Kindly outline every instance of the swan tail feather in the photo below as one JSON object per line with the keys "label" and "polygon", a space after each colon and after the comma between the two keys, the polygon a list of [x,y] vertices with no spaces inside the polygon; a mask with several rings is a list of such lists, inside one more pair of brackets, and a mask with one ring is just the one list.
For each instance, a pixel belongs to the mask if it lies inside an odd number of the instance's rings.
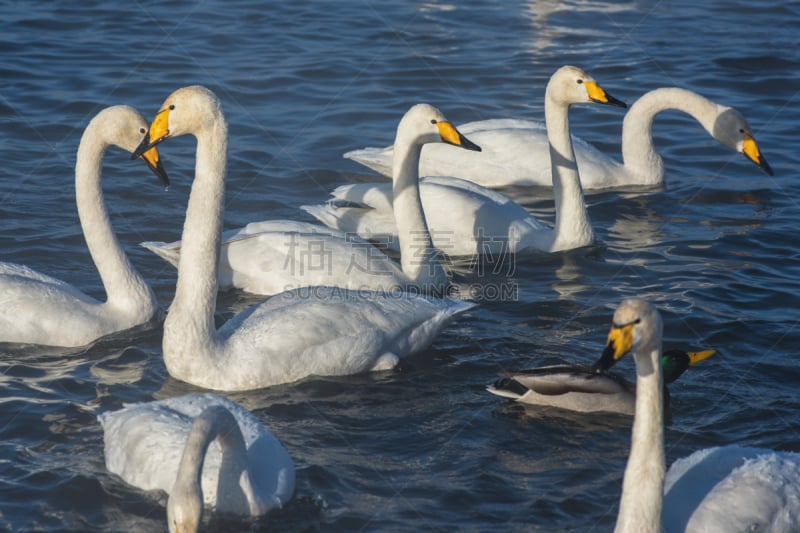
{"label": "swan tail feather", "polygon": [[373,147],[368,147],[347,152],[342,157],[352,160],[377,172],[385,176],[392,176],[393,146],[383,148]]}
{"label": "swan tail feather", "polygon": [[180,246],[173,243],[166,243],[158,241],[146,241],[139,244],[144,248],[152,252],[166,261],[177,269],[180,256]]}

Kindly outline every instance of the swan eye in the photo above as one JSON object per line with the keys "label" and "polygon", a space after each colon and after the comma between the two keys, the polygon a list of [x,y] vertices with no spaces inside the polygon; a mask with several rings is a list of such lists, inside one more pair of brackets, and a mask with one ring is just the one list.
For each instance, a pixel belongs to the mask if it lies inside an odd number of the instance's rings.
{"label": "swan eye", "polygon": [[175,109],[175,105],[173,104],[172,103],[169,107],[170,110],[174,110]]}
{"label": "swan eye", "polygon": [[146,129],[142,127],[139,129],[140,133],[140,134],[144,134],[146,133]]}
{"label": "swan eye", "polygon": [[435,119],[431,119],[430,123],[433,124],[437,124],[437,120]]}
{"label": "swan eye", "polygon": [[578,79],[577,82],[579,84],[583,84],[584,82],[584,80],[580,79]]}

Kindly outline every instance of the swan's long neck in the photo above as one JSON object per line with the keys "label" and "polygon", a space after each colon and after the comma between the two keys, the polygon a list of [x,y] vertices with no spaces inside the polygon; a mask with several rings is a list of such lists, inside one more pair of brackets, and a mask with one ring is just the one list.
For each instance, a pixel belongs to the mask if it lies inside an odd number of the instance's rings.
{"label": "swan's long neck", "polygon": [[77,154],[75,174],[76,200],[79,217],[86,242],[107,294],[107,301],[105,305],[109,312],[130,318],[138,323],[144,322],[153,316],[157,308],[157,302],[154,294],[148,285],[131,263],[120,245],[111,225],[102,190],[101,181],[103,158],[109,144],[101,138],[97,129],[90,124],[82,137]]}
{"label": "swan's long neck", "polygon": [[569,106],[554,99],[547,91],[545,103],[545,116],[550,155],[555,207],[555,224],[552,243],[549,251],[553,252],[558,250],[569,249],[590,244],[594,240],[593,232],[586,208],[570,134],[568,113]]}
{"label": "swan's long neck", "polygon": [[635,412],[632,433],[632,443],[628,461],[625,471],[619,512],[615,531],[632,533],[661,531],[661,515],[663,503],[663,486],[665,471],[662,391],[661,358],[660,349],[655,349],[648,353],[636,354],[636,369],[637,375]]}
{"label": "swan's long neck", "polygon": [[434,248],[422,206],[419,187],[419,164],[422,146],[413,139],[407,139],[399,130],[394,145],[393,176],[393,210],[397,228],[402,270],[415,285],[429,283],[438,284],[447,279],[439,260],[437,250]]}
{"label": "swan's long neck", "polygon": [[214,319],[217,291],[217,271],[224,207],[224,188],[227,152],[227,125],[221,113],[212,123],[197,133],[197,147],[195,176],[190,193],[182,237],[182,244],[175,295],[164,324],[163,348],[165,363],[171,375],[190,382],[196,382],[193,378],[195,370],[203,376],[214,363],[220,344],[216,331]]}
{"label": "swan's long neck", "polygon": [[652,127],[655,116],[662,111],[673,109],[687,113],[694,118],[713,136],[714,122],[722,107],[693,92],[678,88],[661,88],[646,93],[633,104],[624,118],[622,134],[622,151],[624,167],[628,173],[637,176],[636,184],[653,185],[662,183],[664,175],[664,161],[653,146]]}
{"label": "swan's long neck", "polygon": [[247,450],[242,433],[233,415],[222,406],[212,406],[207,408],[196,418],[191,427],[181,459],[175,483],[169,497],[168,508],[170,515],[179,516],[194,506],[202,514],[203,501],[202,488],[202,475],[206,455],[209,447],[214,440],[219,440],[222,456],[218,475],[217,498],[216,506],[226,511],[236,511],[229,505],[221,504],[220,499],[235,500],[242,508],[237,511],[244,511],[250,514],[258,514],[259,509],[250,509],[249,500],[253,498],[252,494],[243,495],[240,480],[243,473],[247,473]]}

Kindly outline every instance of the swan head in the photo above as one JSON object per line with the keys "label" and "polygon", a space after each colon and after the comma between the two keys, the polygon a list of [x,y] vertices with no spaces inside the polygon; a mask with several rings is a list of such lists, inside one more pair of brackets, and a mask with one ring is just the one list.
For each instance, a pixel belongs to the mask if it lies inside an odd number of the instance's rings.
{"label": "swan head", "polygon": [[420,145],[430,143],[442,142],[470,150],[480,152],[481,148],[461,134],[453,124],[445,118],[442,112],[433,106],[423,103],[412,106],[405,114],[398,125],[397,134],[397,139],[405,139],[414,144]]}
{"label": "swan head", "polygon": [[713,123],[711,135],[724,145],[744,155],[770,176],[774,175],[773,171],[760,151],[748,123],[741,113],[732,108],[722,106]]}
{"label": "swan head", "polygon": [[[147,132],[148,127],[146,121],[138,111],[128,105],[117,105],[104,109],[94,117],[87,128],[99,129],[103,137],[109,142],[133,154]],[[143,160],[164,186],[169,186],[169,179],[161,161],[157,148],[153,147],[142,152],[133,158],[139,157]]]}
{"label": "swan head", "polygon": [[144,138],[133,153],[135,157],[169,138],[189,134],[195,134],[206,129],[225,123],[220,101],[212,91],[202,86],[189,86],[174,91],[164,102],[154,118]]}
{"label": "swan head", "polygon": [[632,351],[637,359],[637,368],[639,368],[638,354],[648,354],[661,349],[662,321],[660,314],[654,305],[644,300],[638,299],[626,299],[618,307],[614,314],[611,328],[608,336],[606,348],[600,358],[594,365],[594,370],[607,370],[626,354]]}
{"label": "swan head", "polygon": [[571,66],[563,66],[552,75],[547,85],[546,92],[546,98],[564,105],[569,105],[575,103],[586,103],[593,102],[625,108],[628,105],[608,94],[588,73],[577,67]]}
{"label": "swan head", "polygon": [[169,496],[167,504],[167,516],[168,526],[170,533],[194,533],[198,530],[202,517],[204,505],[199,484],[199,480],[190,485],[176,485]]}

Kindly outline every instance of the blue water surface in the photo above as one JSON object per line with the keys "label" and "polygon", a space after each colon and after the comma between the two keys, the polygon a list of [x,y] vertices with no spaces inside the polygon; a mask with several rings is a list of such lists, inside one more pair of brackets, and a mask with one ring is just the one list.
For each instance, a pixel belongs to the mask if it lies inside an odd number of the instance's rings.
{"label": "blue water surface", "polygon": [[[587,70],[612,94],[630,104],[649,89],[682,86],[743,112],[776,176],[768,176],[740,155],[719,145],[692,119],[675,111],[658,115],[653,133],[667,166],[666,186],[657,190],[608,192],[587,197],[598,246],[545,257],[518,258],[502,272],[464,273],[463,284],[513,284],[513,297],[489,298],[444,331],[430,349],[411,358],[402,371],[308,380],[230,396],[266,422],[297,461],[297,495],[285,508],[253,521],[206,516],[207,531],[608,531],[613,527],[630,440],[629,417],[573,414],[509,404],[483,390],[499,372],[558,362],[591,363],[601,352],[614,306],[627,295],[649,298],[662,309],[669,346],[716,348],[720,354],[691,370],[671,387],[674,417],[666,433],[667,462],[703,447],[735,442],[800,452],[798,345],[800,225],[797,136],[800,6],[782,1],[540,1],[382,2],[357,0],[274,2],[208,0],[204,2],[6,2],[0,18],[0,114],[2,121],[0,200],[0,260],[26,264],[103,299],[102,287],[86,249],[75,209],[73,171],[79,138],[89,119],[106,106],[129,103],[150,118],[173,89],[192,84],[208,85],[222,100],[230,129],[225,228],[276,217],[312,221],[298,206],[325,201],[335,185],[380,178],[340,155],[356,147],[390,145],[399,118],[412,104],[424,101],[438,106],[456,124],[488,118],[542,119],[544,85],[558,66],[571,63]],[[132,402],[169,397],[198,390],[169,377],[162,361],[160,324],[76,350],[2,350],[0,359],[0,528],[17,531],[160,531],[166,529],[165,497],[132,488],[105,470],[99,413]],[[120,149],[109,150],[104,167],[106,199],[118,237],[166,310],[174,292],[175,270],[136,244],[142,241],[179,239],[194,166],[194,139],[184,136],[161,148],[173,185],[167,190]],[[577,105],[571,112],[571,130],[610,155],[620,156],[621,109]],[[516,188],[506,192],[548,223],[554,218],[550,192]],[[224,318],[260,299],[234,291],[220,295],[218,316]],[[633,360],[624,360],[618,370],[633,377]]]}

